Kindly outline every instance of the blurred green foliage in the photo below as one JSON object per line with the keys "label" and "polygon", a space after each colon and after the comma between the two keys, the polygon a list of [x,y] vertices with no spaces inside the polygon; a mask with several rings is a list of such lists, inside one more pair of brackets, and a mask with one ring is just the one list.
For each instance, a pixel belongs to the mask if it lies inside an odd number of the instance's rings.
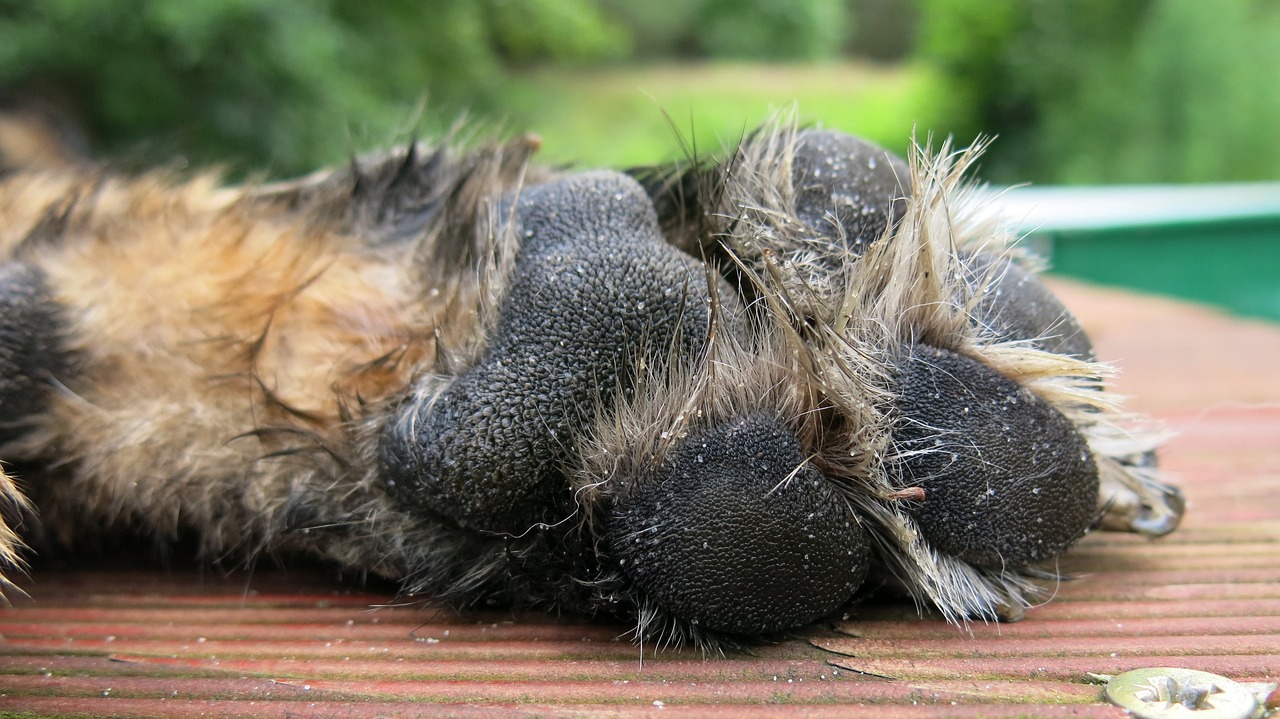
{"label": "blurred green foliage", "polygon": [[[1280,126],[1280,4],[1271,0],[1238,0],[1210,3],[1187,0],[1161,0],[1153,4],[1113,67],[1087,66],[1075,103],[1063,98],[1046,106],[1045,120],[1039,129],[1044,157],[1061,181],[1087,182],[1099,177],[1116,182],[1280,179],[1280,144],[1274,135]],[[1092,152],[1081,154],[1073,150],[1090,144]]]}
{"label": "blurred green foliage", "polygon": [[983,169],[995,181],[1084,182],[1241,180],[1280,177],[1280,145],[1269,136],[1280,124],[1280,3],[1263,0],[829,0],[292,0],[0,0],[0,91],[64,99],[96,151],[148,162],[174,156],[290,175],[419,133],[441,133],[462,113],[485,124],[543,131],[552,157],[614,163],[678,154],[679,144],[663,113],[689,138],[715,147],[797,99],[803,118],[867,135],[902,151],[914,128],[966,142],[979,133],[999,135]]}
{"label": "blurred green foliage", "polygon": [[609,15],[618,18],[632,33],[636,57],[669,60],[675,58],[695,59],[712,58],[795,61],[830,60],[838,55],[851,30],[851,3],[847,0],[645,0],[603,0]]}
{"label": "blurred green foliage", "polygon": [[225,0],[0,0],[0,90],[69,99],[95,150],[148,162],[179,155],[196,164],[215,162],[268,167],[273,174],[290,174],[342,159],[359,149],[403,139],[414,132],[442,132],[459,114],[490,118],[511,114],[512,73],[533,66],[578,67],[633,57],[633,32],[622,9],[636,7],[637,41],[667,48],[687,44],[692,54],[804,60],[835,56],[843,39],[843,0],[711,0],[607,5],[601,0]]}
{"label": "blurred green foliage", "polygon": [[841,62],[763,66],[746,62],[682,63],[651,64],[594,71],[548,68],[521,76],[517,88],[508,96],[511,128],[533,128],[545,139],[540,159],[551,162],[584,163],[618,167],[674,160],[691,153],[720,154],[763,121],[774,116],[793,117],[803,124],[816,124],[869,138],[902,155],[909,151],[912,127],[938,125],[945,116],[937,99],[946,95],[939,76],[928,68],[908,64],[878,67],[863,63]]}
{"label": "blurred green foliage", "polygon": [[819,60],[831,58],[841,47],[847,28],[848,20],[843,0],[806,0],[800,3],[789,0],[706,0],[694,26],[701,46],[708,56],[773,60],[785,59]]}
{"label": "blurred green foliage", "polygon": [[1006,181],[1087,182],[1159,182],[1249,180],[1280,177],[1280,145],[1269,136],[1280,124],[1280,85],[1273,70],[1280,65],[1280,5],[1271,0],[1233,0],[1219,3],[1185,0],[922,0],[918,56],[944,73],[956,104],[949,129],[964,139],[978,133],[1000,135],[986,161],[988,177]]}
{"label": "blurred green foliage", "polygon": [[270,165],[275,173],[290,173],[341,160],[358,148],[405,138],[419,119],[414,109],[425,100],[436,118],[496,108],[506,63],[547,58],[567,63],[626,53],[625,31],[606,20],[592,0],[385,0],[377,3],[337,0],[0,0],[0,88],[70,98],[98,151],[131,153],[143,160],[180,153],[197,163],[236,161]]}

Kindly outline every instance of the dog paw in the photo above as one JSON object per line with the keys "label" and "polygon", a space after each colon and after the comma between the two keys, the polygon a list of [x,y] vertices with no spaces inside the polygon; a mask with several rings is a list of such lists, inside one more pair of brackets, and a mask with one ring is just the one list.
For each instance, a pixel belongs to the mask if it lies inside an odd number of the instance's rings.
{"label": "dog paw", "polygon": [[[588,173],[533,187],[506,201],[521,242],[495,324],[475,365],[433,389],[413,392],[387,424],[380,447],[382,476],[401,505],[443,520],[460,531],[504,537],[503,558],[485,570],[519,572],[521,592],[558,576],[561,604],[637,616],[640,634],[709,641],[781,632],[836,613],[857,599],[866,578],[879,568],[949,618],[1015,616],[1049,564],[1101,520],[1100,488],[1125,473],[1125,458],[1104,452],[1107,421],[1091,345],[1079,325],[1044,285],[956,206],[964,163],[952,156],[903,162],[875,146],[836,132],[768,133],[749,142],[724,167],[696,168],[677,183],[700,203],[697,242],[662,235],[678,224],[655,209],[677,205],[619,174]],[[702,249],[703,261],[676,249],[676,245]]]}
{"label": "dog paw", "polygon": [[[607,441],[604,456],[625,458],[609,538],[634,601],[686,636],[706,631],[749,636],[793,627],[836,611],[857,597],[867,566],[880,567],[923,603],[934,603],[948,619],[1015,617],[1037,591],[1035,580],[1052,574],[1052,562],[1098,523],[1106,508],[1099,488],[1114,480],[1137,481],[1109,443],[1114,438],[1092,346],[1081,327],[1041,280],[1006,253],[1006,238],[979,220],[960,179],[970,155],[919,156],[909,164],[868,143],[835,132],[763,134],[738,150],[729,169],[712,171],[717,204],[706,210],[708,257],[723,258],[722,274],[737,281],[750,320],[708,352],[702,380],[672,382],[619,412],[648,413],[665,402],[679,410]],[[648,425],[665,426],[669,443],[645,433]]]}
{"label": "dog paw", "polygon": [[519,534],[536,524],[560,521],[567,514],[564,477],[575,443],[590,415],[610,405],[617,394],[629,392],[640,365],[690,359],[707,336],[710,309],[705,273],[697,262],[664,242],[653,207],[637,183],[617,173],[598,172],[572,176],[555,183],[525,189],[514,201],[514,228],[522,240],[498,323],[483,358],[441,392],[408,404],[389,428],[382,449],[383,476],[403,501],[471,529]]}

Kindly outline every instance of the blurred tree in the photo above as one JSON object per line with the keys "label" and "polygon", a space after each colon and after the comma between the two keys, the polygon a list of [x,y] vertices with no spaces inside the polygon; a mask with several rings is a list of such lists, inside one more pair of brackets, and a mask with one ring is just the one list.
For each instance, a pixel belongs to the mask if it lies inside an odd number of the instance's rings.
{"label": "blurred tree", "polygon": [[1074,97],[1046,98],[1041,144],[1042,158],[1053,166],[1059,180],[1070,182],[1233,181],[1280,179],[1280,145],[1273,137],[1280,124],[1280,86],[1274,70],[1280,66],[1280,4],[1270,0],[1242,0],[1208,4],[1194,0],[1159,0],[1151,5],[1129,46],[1109,66],[1095,63],[1081,69],[1081,90]]}
{"label": "blurred tree", "polygon": [[1087,66],[1114,67],[1151,0],[1116,3],[1111,0],[922,0],[919,53],[946,74],[954,106],[950,131],[967,143],[978,133],[1000,136],[985,160],[987,176],[1014,181],[1025,180],[1029,170],[1043,180],[1037,143],[1046,107],[1065,98],[1076,98],[1088,89],[1082,87]]}
{"label": "blurred tree", "polygon": [[1280,65],[1280,6],[1272,0],[1234,0],[1228,3],[1205,3],[1193,0],[923,0],[918,55],[946,73],[954,107],[949,131],[966,141],[979,132],[1000,135],[985,162],[988,178],[1004,181],[1092,182],[1223,181],[1280,177],[1280,147],[1261,136],[1265,129],[1280,126],[1280,86],[1271,73],[1258,71]]}
{"label": "blurred tree", "polygon": [[503,59],[513,63],[525,63],[546,60],[575,63],[600,59],[624,57],[630,54],[630,38],[623,26],[608,22],[593,0],[486,0],[486,12],[494,45]]}
{"label": "blurred tree", "polygon": [[701,52],[696,39],[696,21],[707,0],[647,0],[641,3],[634,0],[601,0],[609,16],[615,18],[630,31],[632,42],[633,57],[644,60],[680,59],[698,56]]}
{"label": "blurred tree", "polygon": [[706,0],[696,21],[696,29],[699,46],[709,56],[776,60],[824,60],[836,57],[842,47],[849,20],[845,0]]}
{"label": "blurred tree", "polygon": [[783,61],[829,60],[839,56],[852,24],[848,0],[649,0],[642,2],[627,0],[604,0],[610,15],[619,18],[634,34],[636,56],[644,58],[683,58],[704,57]]}
{"label": "blurred tree", "polygon": [[533,60],[576,61],[612,55],[625,47],[625,31],[606,21],[593,0],[538,0],[522,4],[503,0],[387,0],[377,3],[335,0],[0,0],[0,87],[17,93],[73,98],[90,139],[99,151],[123,153],[145,160],[181,153],[197,163],[232,159],[271,166],[276,173],[293,173],[338,160],[367,144],[381,144],[406,134],[416,104],[426,98],[437,116],[450,116],[467,107],[487,108],[493,103],[506,64]]}
{"label": "blurred tree", "polygon": [[[153,0],[0,0],[0,91],[18,97],[58,101],[82,126],[94,152],[148,163],[178,157],[195,164],[231,163],[233,167],[267,167],[278,176],[341,160],[353,152],[406,137],[419,121],[429,133],[444,129],[438,123],[462,114],[484,117],[502,114],[513,71],[534,64],[578,65],[653,53],[777,60],[811,60],[837,57],[848,35],[848,0],[509,0]],[[425,118],[415,112],[426,101]]]}
{"label": "blurred tree", "polygon": [[847,6],[850,16],[857,19],[852,28],[846,31],[845,53],[849,55],[884,63],[901,61],[909,57],[914,48],[920,16],[918,0],[848,0]]}

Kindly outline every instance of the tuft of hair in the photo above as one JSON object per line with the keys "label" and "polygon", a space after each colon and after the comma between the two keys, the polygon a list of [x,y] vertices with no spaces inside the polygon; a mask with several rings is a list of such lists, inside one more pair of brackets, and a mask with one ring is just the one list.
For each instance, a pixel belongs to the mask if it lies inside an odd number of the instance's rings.
{"label": "tuft of hair", "polygon": [[11,593],[23,593],[8,577],[24,572],[27,567],[21,551],[26,547],[15,529],[23,524],[23,518],[32,515],[33,507],[17,486],[15,480],[6,473],[0,464],[0,603],[6,604]]}

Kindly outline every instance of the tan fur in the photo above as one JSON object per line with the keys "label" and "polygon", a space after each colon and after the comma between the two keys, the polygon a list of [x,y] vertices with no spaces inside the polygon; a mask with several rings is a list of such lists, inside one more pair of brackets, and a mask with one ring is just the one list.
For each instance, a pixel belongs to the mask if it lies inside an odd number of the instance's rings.
{"label": "tan fur", "polygon": [[0,112],[0,167],[44,167],[70,165],[78,160],[76,154],[69,145],[66,138],[56,125],[56,118],[34,107]]}
{"label": "tan fur", "polygon": [[[348,489],[318,486],[313,490],[367,493],[363,502],[387,502],[363,472],[344,472],[328,454],[349,447],[353,421],[406,388],[414,374],[437,367],[437,336],[474,338],[483,301],[476,282],[424,288],[408,269],[424,243],[375,247],[307,204],[317,199],[300,195],[301,208],[267,200],[259,188],[223,189],[209,176],[180,181],[162,174],[126,179],[80,171],[16,174],[0,183],[0,255],[16,255],[43,271],[72,331],[67,343],[81,371],[56,391],[34,430],[6,450],[5,459],[47,462],[68,476],[40,488],[46,529],[67,540],[80,530],[114,526],[142,528],[164,537],[195,527],[210,555],[260,549],[272,539],[278,511],[308,482],[344,482]],[[0,532],[0,562],[16,567],[17,537],[5,526]],[[7,475],[0,493],[16,510],[26,505]],[[476,196],[475,204],[497,199]]]}
{"label": "tan fur", "polygon": [[[70,344],[88,373],[56,396],[38,434],[29,438],[31,448],[58,446],[74,472],[65,497],[86,514],[109,524],[136,520],[175,533],[182,522],[225,528],[225,543],[255,521],[252,505],[247,516],[217,517],[216,495],[244,488],[228,486],[263,450],[264,438],[232,439],[265,425],[326,427],[338,423],[337,388],[352,385],[374,399],[387,391],[387,381],[355,376],[352,370],[402,345],[423,328],[405,289],[389,285],[378,264],[342,251],[341,239],[321,233],[302,237],[282,221],[255,215],[243,202],[209,202],[211,186],[203,180],[177,187],[149,179],[127,183],[112,181],[97,189],[88,209],[72,216],[66,237],[56,245],[34,249],[31,260],[46,271],[75,331]],[[251,486],[275,479],[244,477]],[[162,467],[163,475],[138,470],[142,467]]]}

